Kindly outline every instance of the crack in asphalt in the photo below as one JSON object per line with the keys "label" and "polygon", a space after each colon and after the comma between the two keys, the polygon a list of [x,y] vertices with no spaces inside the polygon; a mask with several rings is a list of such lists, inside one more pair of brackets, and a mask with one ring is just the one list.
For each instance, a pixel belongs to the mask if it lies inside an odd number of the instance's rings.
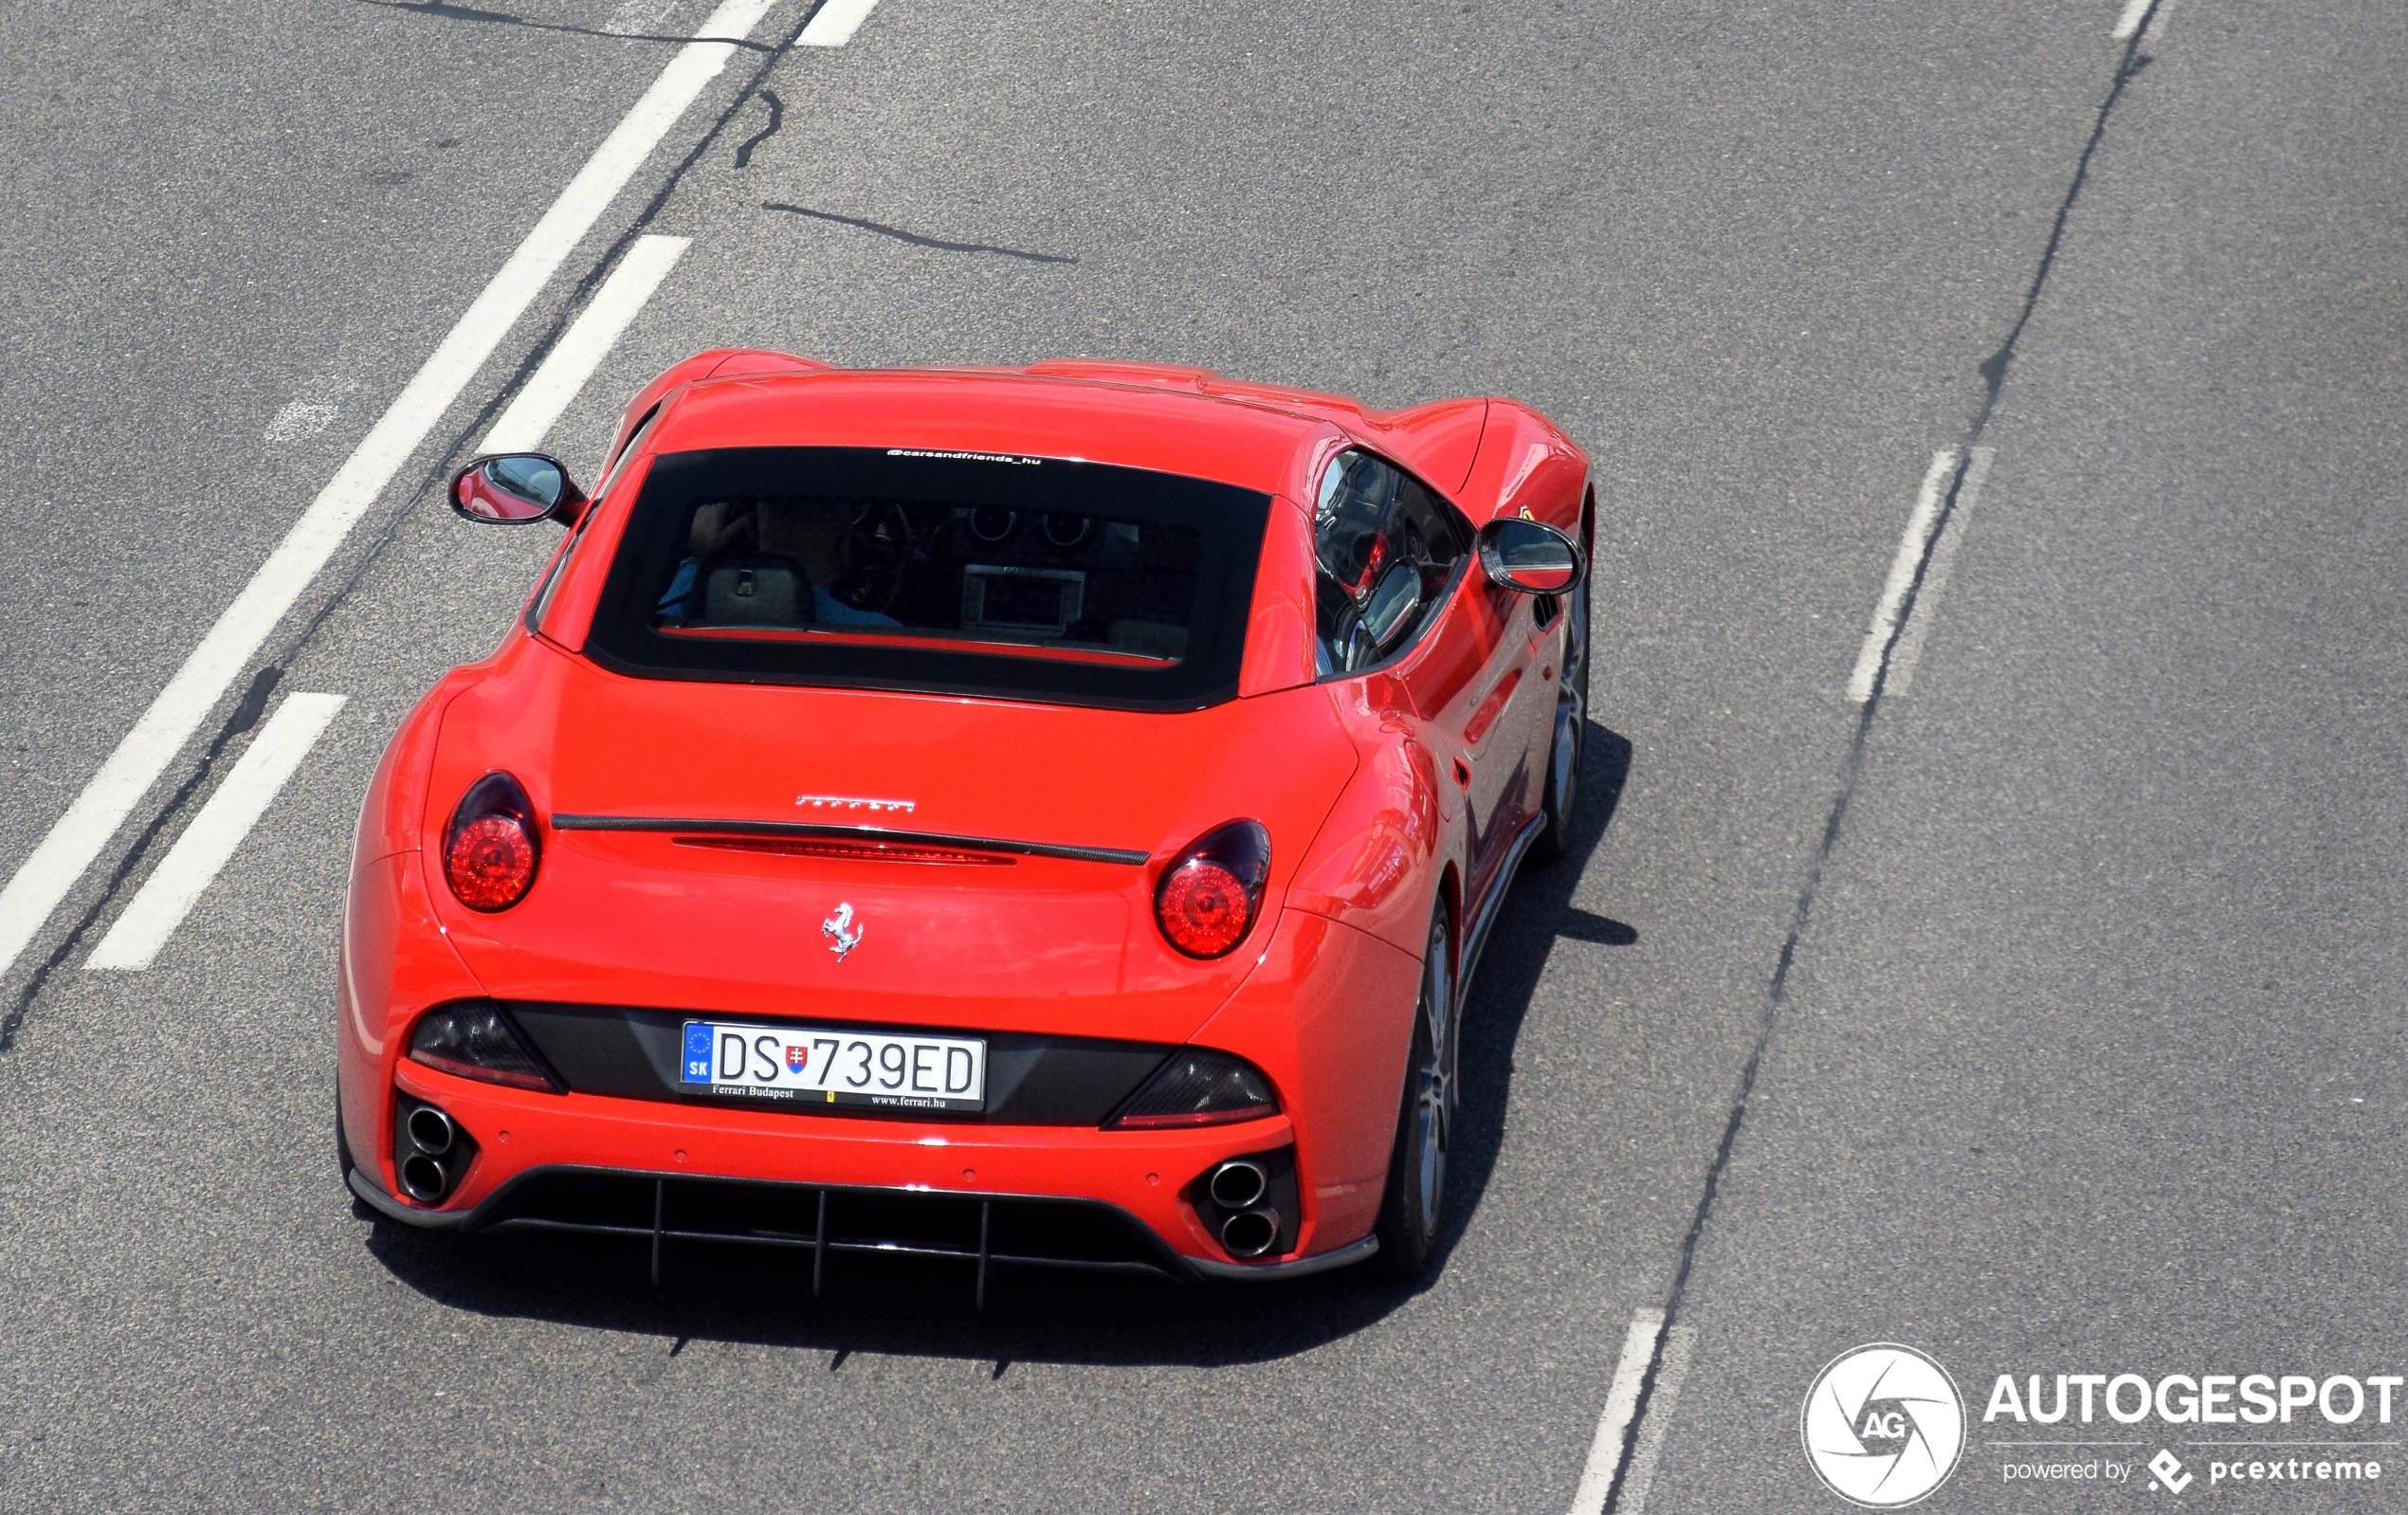
{"label": "crack in asphalt", "polygon": [[732,165],[739,171],[747,168],[754,151],[757,146],[780,131],[783,123],[783,102],[775,91],[763,87],[758,96],[768,104],[770,114],[768,123],[758,132],[738,146]]}
{"label": "crack in asphalt", "polygon": [[[421,499],[445,480],[553,349],[608,272],[655,220],[677,187],[762,88],[764,81],[794,46],[826,0],[808,4],[784,40],[775,45],[743,42],[739,45],[763,53],[761,64],[668,175],[625,231],[609,246],[569,293],[556,315],[512,374],[446,444],[418,481],[387,514],[351,572],[276,656],[254,674],[250,686],[212,737],[194,767],[132,840],[96,897],[56,947],[34,968],[0,1023],[0,1055],[11,1051],[44,988],[110,906],[165,831],[208,782],[230,742],[257,724],[277,684],[382,557]],[[514,21],[502,13],[474,11],[438,0],[358,0],[362,3],[467,19]],[[734,42],[738,39],[686,37],[672,40]]]}
{"label": "crack in asphalt", "polygon": [[741,38],[611,31],[607,29],[537,21],[505,12],[484,10],[442,0],[356,0],[356,3],[455,21],[506,26],[526,29],[616,40],[647,42],[682,46],[695,42],[722,42],[740,48],[767,53],[778,50],[771,45]]}
{"label": "crack in asphalt", "polygon": [[1936,547],[1957,507],[1973,457],[1973,447],[1985,434],[2020,339],[2037,306],[2063,244],[2065,231],[2114,109],[2129,83],[2151,60],[2140,50],[2157,15],[2172,0],[2152,0],[2123,53],[2065,192],[2016,317],[1998,350],[1978,368],[1985,386],[1984,397],[1969,422],[1943,505],[1932,524],[1896,624],[1886,643],[1870,697],[1859,707],[1841,776],[1768,985],[1756,1039],[1742,1069],[1724,1128],[1706,1170],[1691,1222],[1684,1236],[1658,1332],[1622,1441],[1604,1515],[1616,1515],[1633,1455],[1685,1300],[1700,1240],[1711,1218],[1722,1180],[1745,1119],[1764,1055],[1785,1002],[1788,978],[1862,769],[1870,732],[1886,691],[1891,655],[1911,618]]}
{"label": "crack in asphalt", "polygon": [[863,229],[917,246],[947,251],[992,254],[1038,263],[1076,265],[1080,260],[1074,256],[1052,254],[993,245],[955,242],[930,237],[869,220],[777,202],[762,202],[762,209],[798,215]]}

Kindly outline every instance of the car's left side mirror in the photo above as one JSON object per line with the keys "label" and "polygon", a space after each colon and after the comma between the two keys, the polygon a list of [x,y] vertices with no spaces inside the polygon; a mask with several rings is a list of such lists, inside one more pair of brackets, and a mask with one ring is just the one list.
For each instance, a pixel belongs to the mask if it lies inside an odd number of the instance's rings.
{"label": "car's left side mirror", "polygon": [[1477,548],[1480,563],[1490,583],[1517,592],[1538,595],[1560,594],[1578,585],[1585,569],[1578,547],[1569,536],[1555,527],[1529,519],[1503,518],[1489,521],[1478,532]]}
{"label": "car's left side mirror", "polygon": [[517,453],[478,458],[452,479],[449,498],[453,510],[465,519],[488,524],[526,524],[548,520],[575,525],[589,502],[559,461],[543,454]]}

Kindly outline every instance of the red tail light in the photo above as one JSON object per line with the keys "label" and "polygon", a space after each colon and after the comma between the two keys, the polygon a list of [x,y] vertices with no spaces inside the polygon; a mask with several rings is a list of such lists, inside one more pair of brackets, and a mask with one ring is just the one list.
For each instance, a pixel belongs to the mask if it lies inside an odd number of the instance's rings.
{"label": "red tail light", "polygon": [[1162,874],[1156,889],[1157,921],[1169,944],[1187,956],[1209,959],[1229,954],[1244,940],[1260,910],[1262,891],[1268,873],[1269,843],[1266,831],[1253,821],[1235,821],[1220,827],[1191,845]]}
{"label": "red tail light", "polygon": [[454,895],[469,908],[484,912],[500,911],[516,904],[532,886],[540,855],[533,811],[521,787],[508,774],[493,773],[477,782],[463,797],[450,821],[445,844],[446,876]]}

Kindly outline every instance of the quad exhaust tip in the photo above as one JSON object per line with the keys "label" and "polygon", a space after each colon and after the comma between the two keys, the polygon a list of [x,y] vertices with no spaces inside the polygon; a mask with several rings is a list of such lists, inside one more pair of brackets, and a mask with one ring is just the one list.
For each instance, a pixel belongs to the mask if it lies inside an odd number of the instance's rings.
{"label": "quad exhaust tip", "polygon": [[1213,1170],[1208,1181],[1207,1190],[1214,1203],[1232,1211],[1244,1211],[1255,1206],[1268,1187],[1268,1174],[1263,1166],[1251,1160],[1240,1159],[1225,1161]]}
{"label": "quad exhaust tip", "polygon": [[402,1185],[410,1197],[423,1203],[432,1204],[440,1200],[448,1188],[447,1176],[440,1162],[423,1152],[411,1156],[400,1165],[399,1175]]}
{"label": "quad exhaust tip", "polygon": [[397,1186],[407,1197],[424,1205],[437,1205],[448,1196],[475,1155],[475,1143],[446,1110],[404,1096],[406,1114],[401,1118],[395,1155]]}
{"label": "quad exhaust tip", "polygon": [[455,1124],[447,1114],[434,1106],[422,1104],[409,1115],[408,1132],[412,1144],[420,1153],[431,1158],[440,1158],[451,1150],[457,1134]]}
{"label": "quad exhaust tip", "polygon": [[1280,1229],[1280,1218],[1276,1211],[1267,1208],[1244,1210],[1223,1221],[1220,1232],[1222,1245],[1232,1256],[1248,1258],[1260,1256],[1270,1250],[1277,1241]]}

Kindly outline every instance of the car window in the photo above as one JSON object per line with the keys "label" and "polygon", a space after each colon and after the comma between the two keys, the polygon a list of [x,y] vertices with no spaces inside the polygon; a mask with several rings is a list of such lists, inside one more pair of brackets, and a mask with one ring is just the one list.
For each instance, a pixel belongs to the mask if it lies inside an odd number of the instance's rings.
{"label": "car window", "polygon": [[655,462],[614,560],[589,651],[630,673],[957,691],[1083,703],[1190,708],[1232,696],[1269,497],[1205,481],[1076,461],[902,449],[794,447],[665,454]]}
{"label": "car window", "polygon": [[1331,461],[1319,485],[1314,514],[1317,577],[1316,663],[1322,677],[1342,676],[1377,664],[1412,642],[1440,606],[1472,538],[1461,518],[1428,487],[1368,452],[1351,448]]}
{"label": "car window", "polygon": [[1146,664],[1175,664],[1185,658],[1202,549],[1202,533],[1183,523],[1103,518],[1074,510],[1031,511],[933,501],[799,495],[702,500],[686,516],[685,546],[654,606],[653,630],[669,636],[884,633],[980,645],[987,651],[1071,653]]}

